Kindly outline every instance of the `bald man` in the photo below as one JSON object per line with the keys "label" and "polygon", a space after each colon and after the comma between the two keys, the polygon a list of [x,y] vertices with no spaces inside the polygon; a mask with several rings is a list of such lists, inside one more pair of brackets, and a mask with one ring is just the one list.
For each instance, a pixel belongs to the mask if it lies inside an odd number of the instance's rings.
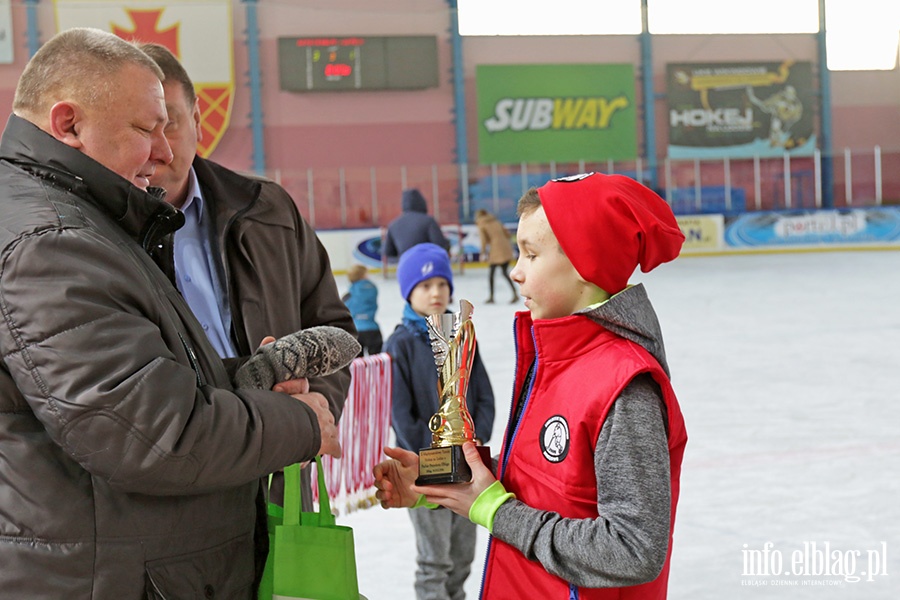
{"label": "bald man", "polygon": [[111,34],[91,29],[71,29],[54,36],[31,58],[18,83],[11,116],[0,142],[0,342],[0,565],[0,597],[117,600],[132,598],[253,598],[255,591],[254,537],[260,476],[322,453],[339,454],[334,418],[324,399],[265,390],[233,389],[227,369],[174,284],[167,245],[185,218],[149,182],[173,158],[163,131],[169,122],[159,67],[141,51]]}

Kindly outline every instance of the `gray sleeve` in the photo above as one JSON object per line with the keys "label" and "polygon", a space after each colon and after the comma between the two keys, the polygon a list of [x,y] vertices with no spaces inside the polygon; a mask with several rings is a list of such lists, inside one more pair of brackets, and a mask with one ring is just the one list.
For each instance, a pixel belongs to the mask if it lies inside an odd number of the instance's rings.
{"label": "gray sleeve", "polygon": [[659,388],[648,375],[641,375],[631,382],[613,404],[603,425],[595,448],[594,465],[598,491],[597,504],[599,517],[591,519],[562,518],[558,513],[532,508],[517,500],[509,500],[499,508],[494,518],[493,535],[516,548],[531,560],[538,560],[547,571],[581,587],[618,587],[636,585],[654,580],[663,568],[668,549],[671,499],[669,458],[664,407]]}

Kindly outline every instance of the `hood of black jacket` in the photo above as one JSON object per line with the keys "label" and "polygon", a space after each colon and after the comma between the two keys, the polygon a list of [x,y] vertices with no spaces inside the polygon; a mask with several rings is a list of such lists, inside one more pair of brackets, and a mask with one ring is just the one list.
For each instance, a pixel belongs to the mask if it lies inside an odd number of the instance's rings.
{"label": "hood of black jacket", "polygon": [[427,204],[425,198],[418,189],[408,189],[403,191],[401,204],[403,212],[415,212],[427,214]]}

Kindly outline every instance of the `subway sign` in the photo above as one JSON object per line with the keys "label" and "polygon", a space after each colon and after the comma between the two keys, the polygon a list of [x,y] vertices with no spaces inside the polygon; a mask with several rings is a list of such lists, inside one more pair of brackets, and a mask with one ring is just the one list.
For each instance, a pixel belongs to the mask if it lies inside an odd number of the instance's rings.
{"label": "subway sign", "polygon": [[478,101],[479,163],[484,164],[505,164],[621,160],[633,160],[637,154],[634,72],[631,64],[581,64],[577,65],[485,65],[477,67],[476,74]]}
{"label": "subway sign", "polygon": [[496,102],[494,115],[483,123],[489,133],[508,131],[576,130],[589,129],[609,129],[613,115],[618,111],[627,109],[630,105],[630,101],[624,94],[616,98],[503,98]]}

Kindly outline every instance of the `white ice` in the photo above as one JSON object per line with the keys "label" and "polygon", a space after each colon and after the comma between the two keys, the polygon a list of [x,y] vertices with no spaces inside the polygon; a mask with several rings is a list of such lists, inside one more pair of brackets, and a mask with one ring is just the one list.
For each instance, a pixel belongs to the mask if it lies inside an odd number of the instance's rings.
{"label": "white ice", "polygon": [[[785,599],[798,600],[810,598],[884,600],[900,598],[900,311],[900,251],[866,251],[683,257],[648,274],[637,273],[632,280],[644,282],[662,324],[673,379],[690,435],[684,460],[668,598],[675,600]],[[360,591],[371,600],[414,599],[415,548],[413,531],[405,510],[385,511],[378,507],[339,516],[339,522],[354,528]],[[487,269],[469,268],[455,279],[455,299],[467,298],[476,306],[474,318],[481,355],[489,371],[497,401],[497,416],[490,446],[498,453],[509,412],[512,371],[512,315],[523,306],[505,304],[511,292],[497,276],[497,305],[487,305]],[[745,576],[745,549],[760,551],[771,541],[768,564],[774,570],[779,555],[784,570],[792,569],[792,558],[806,546],[828,552],[831,571],[847,574],[852,566],[860,582],[816,575]],[[386,337],[399,321],[402,307],[395,278],[370,277],[380,288],[379,322]],[[479,527],[479,547],[465,588],[468,599],[478,598],[487,534]],[[887,549],[886,575],[867,576],[869,552]],[[842,581],[838,587],[821,583]]]}

